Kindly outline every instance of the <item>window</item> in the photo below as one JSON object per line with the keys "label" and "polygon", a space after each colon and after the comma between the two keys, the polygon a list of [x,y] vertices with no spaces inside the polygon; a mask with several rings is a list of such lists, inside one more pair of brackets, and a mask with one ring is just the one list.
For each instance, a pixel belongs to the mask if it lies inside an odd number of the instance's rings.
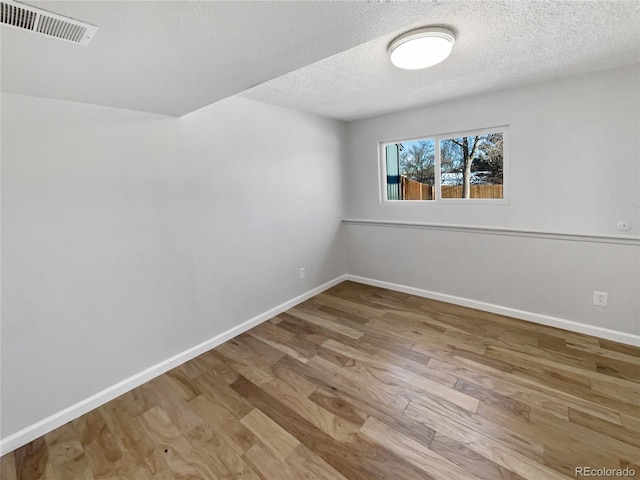
{"label": "window", "polygon": [[387,201],[472,201],[485,200],[503,203],[506,197],[505,184],[505,176],[506,126],[486,130],[440,135],[403,141],[390,142],[382,144],[384,174],[383,179],[383,198]]}

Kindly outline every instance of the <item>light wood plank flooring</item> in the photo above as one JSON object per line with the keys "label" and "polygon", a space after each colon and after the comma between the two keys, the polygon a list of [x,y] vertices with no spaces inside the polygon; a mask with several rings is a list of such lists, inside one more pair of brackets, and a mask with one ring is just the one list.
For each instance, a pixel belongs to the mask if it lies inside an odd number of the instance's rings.
{"label": "light wood plank flooring", "polygon": [[575,467],[619,469],[630,467],[640,479],[640,349],[616,343],[347,281],[1,458],[1,479],[124,479],[363,480],[386,479],[514,479],[551,480],[575,477]]}

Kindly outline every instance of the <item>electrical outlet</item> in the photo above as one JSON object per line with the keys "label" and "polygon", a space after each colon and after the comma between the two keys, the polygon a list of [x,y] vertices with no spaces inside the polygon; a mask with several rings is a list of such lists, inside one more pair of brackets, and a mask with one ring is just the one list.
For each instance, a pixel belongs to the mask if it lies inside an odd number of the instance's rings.
{"label": "electrical outlet", "polygon": [[305,277],[305,268],[300,268],[299,271],[299,277],[300,279],[304,279]]}
{"label": "electrical outlet", "polygon": [[608,306],[608,293],[605,292],[595,291],[594,290],[593,303],[595,306],[606,307]]}

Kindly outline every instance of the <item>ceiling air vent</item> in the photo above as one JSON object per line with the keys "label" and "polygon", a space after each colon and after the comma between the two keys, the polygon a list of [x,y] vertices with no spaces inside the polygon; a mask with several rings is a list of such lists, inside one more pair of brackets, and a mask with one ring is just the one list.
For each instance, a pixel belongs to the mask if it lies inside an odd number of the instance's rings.
{"label": "ceiling air vent", "polygon": [[59,15],[48,11],[11,0],[4,0],[0,2],[0,24],[20,29],[29,31],[50,37],[85,46],[87,45],[97,30],[97,27],[77,20]]}

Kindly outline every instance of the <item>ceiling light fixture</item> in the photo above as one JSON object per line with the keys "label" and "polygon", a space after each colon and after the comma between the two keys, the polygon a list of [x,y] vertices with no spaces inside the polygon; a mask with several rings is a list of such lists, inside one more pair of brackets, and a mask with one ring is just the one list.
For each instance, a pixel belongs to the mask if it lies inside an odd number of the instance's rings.
{"label": "ceiling light fixture", "polygon": [[429,67],[438,64],[447,58],[451,53],[455,40],[454,32],[446,28],[436,27],[425,27],[405,33],[393,40],[389,46],[389,53],[391,61],[398,68],[410,70],[415,70]]}

